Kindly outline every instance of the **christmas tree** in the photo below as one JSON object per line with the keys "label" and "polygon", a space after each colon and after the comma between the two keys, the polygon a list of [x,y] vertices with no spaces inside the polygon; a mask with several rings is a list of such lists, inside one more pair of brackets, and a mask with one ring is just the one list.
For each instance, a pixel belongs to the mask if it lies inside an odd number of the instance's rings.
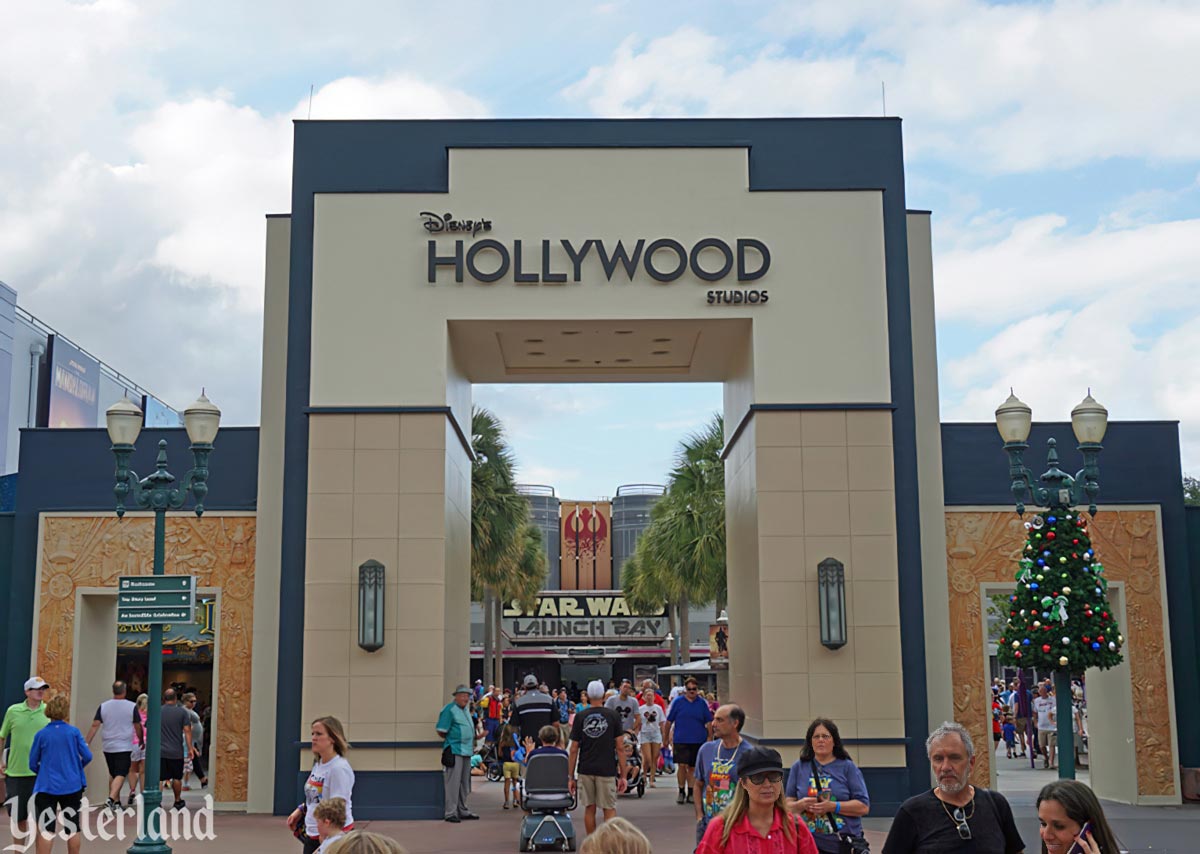
{"label": "christmas tree", "polygon": [[1085,515],[1060,507],[1026,522],[1027,539],[1015,578],[1017,586],[1010,598],[1010,612],[998,650],[998,659],[1005,665],[1079,674],[1092,667],[1107,669],[1121,663],[1124,640],[1108,600],[1104,568],[1091,546]]}

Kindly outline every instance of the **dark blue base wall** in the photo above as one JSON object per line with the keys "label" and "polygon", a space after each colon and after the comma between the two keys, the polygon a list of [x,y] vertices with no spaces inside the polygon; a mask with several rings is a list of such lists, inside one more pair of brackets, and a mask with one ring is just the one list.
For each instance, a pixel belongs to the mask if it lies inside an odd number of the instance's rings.
{"label": "dark blue base wall", "polygon": [[[444,815],[444,794],[443,775],[441,771],[356,771],[352,809],[354,820],[420,820],[441,819]],[[297,792],[302,792],[308,773],[304,772],[297,775]],[[298,804],[302,798],[301,794],[297,799]]]}

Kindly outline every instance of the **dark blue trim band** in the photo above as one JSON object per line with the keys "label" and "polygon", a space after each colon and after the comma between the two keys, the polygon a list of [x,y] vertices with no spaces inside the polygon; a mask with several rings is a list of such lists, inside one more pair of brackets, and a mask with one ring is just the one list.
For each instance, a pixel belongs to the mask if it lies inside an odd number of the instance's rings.
{"label": "dark blue trim band", "polygon": [[[444,742],[439,740],[421,741],[360,741],[354,740],[350,745],[351,750],[358,749],[391,749],[442,748]],[[294,741],[293,748],[304,748],[310,745],[310,741]]]}
{"label": "dark blue trim band", "polygon": [[[301,726],[303,623],[308,424],[310,381],[314,194],[328,192],[448,192],[450,148],[746,147],[750,191],[882,190],[892,400],[897,407],[893,416],[902,651],[906,734],[924,734],[927,726],[912,359],[901,124],[898,118],[838,119],[498,120],[295,122],[294,139],[284,462],[283,529],[275,772],[275,811],[282,814],[293,809],[298,757],[291,745]],[[909,752],[914,792],[927,786],[924,757],[910,745]]]}

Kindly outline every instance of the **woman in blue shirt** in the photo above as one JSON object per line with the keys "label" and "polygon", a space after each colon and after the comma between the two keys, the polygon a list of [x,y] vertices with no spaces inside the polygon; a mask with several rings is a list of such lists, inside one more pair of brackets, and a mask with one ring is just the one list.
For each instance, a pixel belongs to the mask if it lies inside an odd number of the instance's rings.
{"label": "woman in blue shirt", "polygon": [[[61,810],[64,835],[68,838],[68,851],[79,851],[77,836],[79,828],[82,797],[86,786],[84,768],[92,759],[92,754],[78,728],[66,722],[69,712],[69,699],[60,693],[47,703],[46,713],[51,722],[35,735],[31,748],[29,766],[37,775],[34,787],[35,820],[44,839],[58,832],[57,812]],[[52,837],[47,844],[39,840],[38,853],[51,851]]]}
{"label": "woman in blue shirt", "polygon": [[861,836],[863,832],[861,818],[870,812],[869,797],[862,774],[850,757],[843,744],[836,724],[829,719],[819,718],[810,723],[799,759],[790,770],[785,793],[788,810],[798,815],[812,833],[819,852],[837,854],[840,849],[840,837],[844,835]]}

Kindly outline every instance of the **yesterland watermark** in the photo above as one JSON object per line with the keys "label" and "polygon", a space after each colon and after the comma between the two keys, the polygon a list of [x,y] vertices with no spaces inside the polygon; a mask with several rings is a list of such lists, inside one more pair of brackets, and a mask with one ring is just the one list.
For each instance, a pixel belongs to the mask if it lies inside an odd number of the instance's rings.
{"label": "yesterland watermark", "polygon": [[40,823],[33,796],[28,801],[29,820],[24,831],[19,827],[16,817],[17,797],[4,802],[9,809],[9,832],[14,842],[6,847],[2,851],[23,852],[31,850],[38,834],[50,839],[66,839],[78,833],[87,841],[132,841],[139,838],[139,831],[149,819],[156,818],[157,834],[151,839],[164,841],[189,840],[211,841],[216,839],[212,795],[205,795],[203,807],[175,810],[158,807],[151,814],[145,811],[144,799],[140,796],[136,798],[134,807],[118,807],[114,812],[105,805],[93,806],[85,796],[82,800],[78,815],[70,816],[60,813],[55,833],[39,830],[43,826],[49,827],[52,821],[48,810]]}

